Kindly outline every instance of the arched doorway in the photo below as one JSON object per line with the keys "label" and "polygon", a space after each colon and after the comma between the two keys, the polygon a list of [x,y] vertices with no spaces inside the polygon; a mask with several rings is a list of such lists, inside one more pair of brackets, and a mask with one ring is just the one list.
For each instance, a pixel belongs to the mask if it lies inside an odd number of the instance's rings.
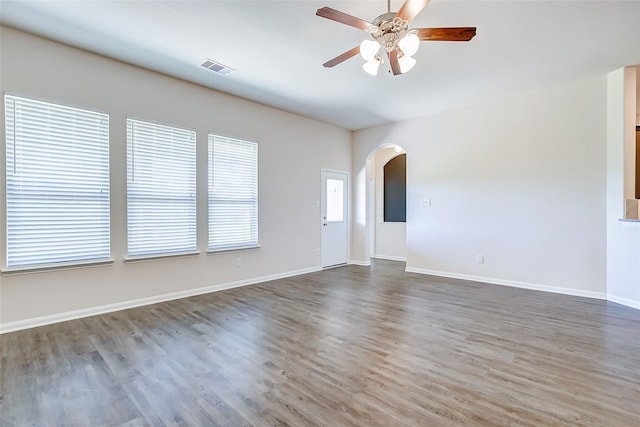
{"label": "arched doorway", "polygon": [[406,152],[399,145],[385,145],[374,150],[367,159],[366,171],[367,175],[367,223],[369,242],[369,254],[371,258],[377,258],[401,261],[406,261]]}

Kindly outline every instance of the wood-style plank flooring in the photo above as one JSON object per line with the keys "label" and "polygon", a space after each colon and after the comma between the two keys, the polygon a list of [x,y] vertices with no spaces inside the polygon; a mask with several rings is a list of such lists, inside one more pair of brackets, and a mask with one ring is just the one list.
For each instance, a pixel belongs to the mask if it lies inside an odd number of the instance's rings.
{"label": "wood-style plank flooring", "polygon": [[640,311],[597,300],[405,273],[403,263],[377,260],[372,267],[348,266],[321,272],[2,335],[0,339],[0,422],[1,426],[287,426],[640,426]]}

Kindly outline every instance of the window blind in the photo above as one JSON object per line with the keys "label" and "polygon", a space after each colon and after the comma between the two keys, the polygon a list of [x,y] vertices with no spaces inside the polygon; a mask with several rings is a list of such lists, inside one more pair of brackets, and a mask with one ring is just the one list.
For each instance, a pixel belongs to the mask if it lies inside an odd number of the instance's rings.
{"label": "window blind", "polygon": [[127,118],[127,208],[128,256],[135,257],[190,252],[197,250],[196,235],[196,136],[195,131]]}
{"label": "window blind", "polygon": [[208,200],[209,242],[209,250],[221,250],[257,246],[258,242],[258,148],[256,143],[218,136],[209,134]]}
{"label": "window blind", "polygon": [[25,267],[82,262],[108,259],[110,255],[109,151],[109,116],[104,113],[60,105],[5,94],[7,237],[7,267]]}

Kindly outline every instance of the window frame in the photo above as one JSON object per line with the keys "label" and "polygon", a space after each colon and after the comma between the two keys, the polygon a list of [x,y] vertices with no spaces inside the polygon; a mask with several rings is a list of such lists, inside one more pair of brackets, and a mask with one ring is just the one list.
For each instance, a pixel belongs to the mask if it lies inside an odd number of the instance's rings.
{"label": "window frame", "polygon": [[[1,157],[4,170],[2,177],[2,211],[4,215],[2,239],[2,263],[0,272],[5,275],[60,269],[66,269],[109,264],[113,263],[112,252],[110,142],[110,116],[108,111],[4,91],[3,102],[5,148]],[[94,246],[84,244],[66,245],[62,242],[64,248],[70,248],[72,256],[47,257],[31,255],[35,259],[41,257],[42,261],[10,263],[11,251],[10,200],[15,192],[9,190],[14,181],[26,180],[34,192],[32,197],[22,198],[22,203],[29,200],[53,211],[54,206],[60,214],[54,216],[49,212],[50,220],[65,221],[70,224],[75,234],[85,235],[86,231],[80,229],[76,217],[92,224],[89,231],[93,236]],[[22,178],[9,177],[16,165],[16,102],[24,102],[24,108],[33,108],[33,121],[40,121],[39,125],[47,125],[46,129],[38,129],[36,124],[28,124],[40,133],[31,140],[23,143],[22,150],[26,150],[39,139],[49,142],[49,147],[63,148],[67,145],[68,149],[59,164],[80,166],[91,165],[90,172],[78,171],[83,179],[79,185],[64,174],[55,174],[55,167],[49,169],[52,179],[39,181],[33,171],[29,172],[28,168],[39,162],[32,156],[28,161]],[[92,214],[81,216],[77,214],[77,200],[81,201],[84,208],[95,209]],[[55,245],[56,235],[44,241],[51,245]],[[53,125],[61,123],[71,127],[61,127],[58,133]],[[9,115],[7,109],[11,99],[14,111]],[[81,256],[87,253],[87,247],[94,256]],[[20,203],[20,198],[17,194],[14,203]],[[58,231],[63,235],[68,235],[68,231]],[[29,128],[23,125],[22,132]],[[102,157],[93,155],[102,152]],[[74,238],[64,237],[70,242]],[[39,110],[37,104],[44,104]],[[59,114],[59,120],[52,119]],[[64,206],[75,202],[74,206]],[[9,116],[14,120],[9,123]],[[64,227],[59,224],[58,230]],[[9,165],[10,158],[13,166]]]}
{"label": "window frame", "polygon": [[[259,233],[259,144],[254,141],[225,136],[214,132],[208,132],[207,139],[207,223],[208,227],[207,240],[207,253],[213,253],[243,250],[260,248]],[[236,143],[248,145],[252,147],[255,153],[255,157],[251,159],[254,184],[252,188],[254,192],[253,198],[242,198],[238,197],[234,198],[217,197],[214,193],[214,180],[216,171],[214,166],[215,160],[215,149],[216,138],[228,143]],[[249,206],[253,209],[252,214],[255,220],[249,224],[249,231],[245,230],[252,238],[225,244],[214,244],[212,237],[216,231],[213,230],[214,224],[212,218],[212,206],[221,202],[231,201],[235,204],[244,204]]]}
{"label": "window frame", "polygon": [[[126,253],[124,260],[128,262],[142,261],[149,259],[156,259],[194,255],[198,255],[197,186],[197,133],[195,129],[131,116],[127,116],[125,121],[126,137]],[[191,192],[178,197],[167,196],[165,192],[147,192],[146,196],[133,194],[131,185],[135,180],[135,136],[134,127],[135,123],[161,130],[168,130],[189,135],[190,139],[181,142],[192,144],[190,148],[191,162],[190,168],[185,171],[188,177]],[[188,234],[185,240],[189,243],[189,247],[172,247],[167,246],[163,249],[158,250],[150,247],[147,251],[143,249],[132,251],[132,202],[134,198],[145,199],[154,199],[162,198],[165,206],[177,206],[171,201],[183,200],[192,214],[188,215],[189,222],[184,224]],[[161,158],[167,160],[166,152],[171,151],[170,147]],[[145,242],[141,239],[135,243]],[[146,233],[136,232],[141,235]],[[149,208],[154,207],[149,204]],[[142,224],[140,220],[136,222]],[[151,184],[155,183],[152,179]]]}

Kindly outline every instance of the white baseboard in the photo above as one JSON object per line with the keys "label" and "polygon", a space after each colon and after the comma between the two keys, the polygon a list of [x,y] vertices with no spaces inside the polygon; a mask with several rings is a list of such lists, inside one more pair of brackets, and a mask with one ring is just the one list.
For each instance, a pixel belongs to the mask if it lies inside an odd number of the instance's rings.
{"label": "white baseboard", "polygon": [[154,296],[94,307],[60,313],[28,319],[0,324],[0,334],[12,332],[71,320],[123,310],[173,300],[229,289],[261,283],[284,278],[321,271],[321,266],[292,271],[232,282]]}
{"label": "white baseboard", "polygon": [[[173,300],[229,289],[256,284],[289,277],[321,271],[320,266],[259,277],[166,294],[83,309],[0,324],[0,334],[12,332],[87,317]],[[407,272],[480,282],[513,287],[607,300],[636,309],[640,309],[640,302],[606,293],[542,285],[525,282],[510,281],[485,277],[423,269],[411,267],[406,267]],[[356,260],[349,260],[348,264],[363,266],[370,266],[371,262]]]}
{"label": "white baseboard", "polygon": [[604,300],[607,299],[606,293],[569,288],[551,286],[532,283],[498,279],[486,277],[462,274],[409,267],[405,268],[406,272],[430,275],[485,283],[534,290],[577,296]]}
{"label": "white baseboard", "polygon": [[386,260],[397,261],[406,262],[406,257],[402,257],[396,256],[386,255],[376,254],[372,256],[372,257],[376,259],[381,259]]}
{"label": "white baseboard", "polygon": [[612,302],[626,306],[632,308],[640,310],[640,301],[627,298],[621,297],[608,293],[607,296],[607,300]]}

